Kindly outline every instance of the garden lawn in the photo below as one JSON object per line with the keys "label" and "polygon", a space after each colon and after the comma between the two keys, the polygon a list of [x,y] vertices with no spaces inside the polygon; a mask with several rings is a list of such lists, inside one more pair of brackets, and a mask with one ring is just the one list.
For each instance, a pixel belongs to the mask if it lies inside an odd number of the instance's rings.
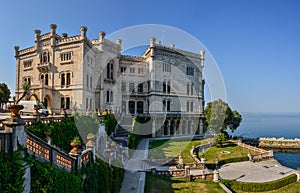
{"label": "garden lawn", "polygon": [[[205,159],[207,164],[215,164],[215,160],[217,157],[219,161],[235,158],[237,158],[248,157],[248,153],[255,154],[257,154],[257,152],[251,151],[248,150],[243,148],[236,145],[231,145],[233,146],[222,147],[224,148],[218,148],[215,146],[212,147],[207,150],[204,154]],[[223,154],[221,152],[223,151],[228,151],[231,153],[227,154]],[[202,152],[199,152],[199,156],[201,159],[202,155]]]}
{"label": "garden lawn", "polygon": [[146,178],[145,188],[144,192],[147,193],[222,193],[226,192],[219,186],[219,184],[212,181],[196,181],[190,182],[183,179],[173,178],[162,177],[147,173]]}
{"label": "garden lawn", "polygon": [[186,163],[193,163],[194,161],[191,155],[190,156],[190,151],[193,145],[196,146],[201,145],[199,144],[207,143],[210,139],[187,141],[178,140],[176,141],[172,139],[173,140],[154,140],[150,141],[149,146],[149,151],[148,156],[149,158],[162,159],[169,158],[171,157],[178,158],[178,157],[181,151],[183,154],[185,164]]}

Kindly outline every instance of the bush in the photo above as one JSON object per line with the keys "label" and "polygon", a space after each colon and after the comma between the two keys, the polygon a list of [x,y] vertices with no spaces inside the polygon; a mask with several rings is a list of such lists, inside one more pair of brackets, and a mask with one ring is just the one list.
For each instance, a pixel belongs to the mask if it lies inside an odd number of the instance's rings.
{"label": "bush", "polygon": [[31,168],[31,192],[51,192],[60,193],[70,192],[79,193],[83,192],[81,184],[81,176],[76,176],[75,174],[67,172],[65,170],[57,168],[58,167],[53,166],[46,162],[42,163],[34,159],[33,160],[33,164]]}
{"label": "bush", "polygon": [[123,180],[124,173],[124,169],[112,166],[113,167],[109,167],[108,164],[101,160],[102,159],[97,159],[95,163],[89,163],[86,168],[82,168],[82,173],[86,176],[83,187],[85,193],[93,193],[97,192],[106,193],[118,193],[120,190]]}
{"label": "bush", "polygon": [[[219,165],[223,165],[229,163],[240,162],[247,161],[250,159],[247,157],[238,157],[234,158],[231,158],[223,160],[220,160],[218,164]],[[206,164],[206,168],[207,167],[210,169],[215,169],[216,165],[214,164]]]}
{"label": "bush", "polygon": [[221,180],[221,184],[222,183],[232,190],[239,190],[247,192],[258,192],[275,190],[280,188],[297,181],[297,176],[296,174],[292,174],[284,178],[274,181],[261,183],[243,182],[236,181],[230,180]]}
{"label": "bush", "polygon": [[23,166],[22,164],[24,159],[22,158],[25,151],[20,148],[16,151],[14,153],[11,149],[10,151],[6,153],[2,151],[1,153],[0,151],[0,192],[23,192],[24,187],[23,189],[24,178],[23,178],[25,171],[23,170]]}

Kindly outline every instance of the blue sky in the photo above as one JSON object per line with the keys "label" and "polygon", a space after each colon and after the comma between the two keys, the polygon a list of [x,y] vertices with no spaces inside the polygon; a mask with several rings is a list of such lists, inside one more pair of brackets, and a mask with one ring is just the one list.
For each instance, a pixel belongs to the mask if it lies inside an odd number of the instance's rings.
{"label": "blue sky", "polygon": [[214,57],[221,71],[226,86],[227,100],[232,108],[237,109],[242,112],[300,112],[300,75],[300,21],[300,2],[296,0],[225,0],[163,1],[156,0],[148,1],[133,0],[121,1],[112,0],[108,1],[58,1],[54,0],[47,4],[39,1],[27,0],[29,1],[11,1],[1,2],[0,11],[0,82],[6,82],[11,90],[15,90],[15,63],[13,46],[18,45],[22,49],[34,45],[34,29],[39,29],[44,33],[49,32],[49,25],[55,22],[58,26],[58,33],[66,32],[70,35],[79,34],[79,29],[83,24],[89,28],[87,34],[90,39],[98,38],[98,31],[104,31],[109,34],[126,27],[143,24],[160,24],[173,26],[189,33],[202,42]]}

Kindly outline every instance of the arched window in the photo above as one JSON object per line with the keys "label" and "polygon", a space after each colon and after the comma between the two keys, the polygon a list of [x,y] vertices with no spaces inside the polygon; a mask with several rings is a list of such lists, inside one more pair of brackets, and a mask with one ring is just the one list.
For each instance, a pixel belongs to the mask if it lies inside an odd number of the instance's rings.
{"label": "arched window", "polygon": [[47,79],[49,79],[49,75],[47,73],[45,76],[45,85],[48,85],[49,84],[49,80]]}
{"label": "arched window", "polygon": [[65,84],[65,73],[62,73],[61,76],[61,86],[64,86]]}
{"label": "arched window", "polygon": [[138,85],[138,92],[141,93],[143,92],[143,84],[141,83],[139,84]]}
{"label": "arched window", "polygon": [[107,65],[107,79],[112,80],[113,80],[113,62],[109,62]]}
{"label": "arched window", "polygon": [[67,73],[66,76],[66,85],[69,86],[70,86],[71,78],[71,73]]}
{"label": "arched window", "polygon": [[110,91],[110,102],[113,102],[113,91]]}
{"label": "arched window", "polygon": [[50,61],[50,57],[49,52],[45,52],[47,51],[43,52],[42,59],[42,63],[48,63]]}
{"label": "arched window", "polygon": [[106,97],[106,102],[108,103],[109,102],[110,92],[111,91],[107,90]]}

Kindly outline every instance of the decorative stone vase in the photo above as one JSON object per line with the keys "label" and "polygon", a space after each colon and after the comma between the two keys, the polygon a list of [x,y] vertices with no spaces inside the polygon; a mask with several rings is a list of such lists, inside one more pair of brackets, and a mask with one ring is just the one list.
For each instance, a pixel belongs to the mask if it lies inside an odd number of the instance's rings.
{"label": "decorative stone vase", "polygon": [[45,137],[48,138],[50,136],[51,132],[49,131],[44,131]]}
{"label": "decorative stone vase", "polygon": [[23,109],[25,107],[22,105],[15,104],[13,105],[8,106],[8,110],[9,109],[11,113],[10,117],[13,118],[20,118],[19,111]]}
{"label": "decorative stone vase", "polygon": [[75,142],[71,142],[71,144],[69,144],[73,147],[72,148],[71,152],[73,153],[77,153],[78,149],[78,148],[80,144]]}
{"label": "decorative stone vase", "polygon": [[64,115],[66,114],[66,108],[61,108],[61,114]]}

